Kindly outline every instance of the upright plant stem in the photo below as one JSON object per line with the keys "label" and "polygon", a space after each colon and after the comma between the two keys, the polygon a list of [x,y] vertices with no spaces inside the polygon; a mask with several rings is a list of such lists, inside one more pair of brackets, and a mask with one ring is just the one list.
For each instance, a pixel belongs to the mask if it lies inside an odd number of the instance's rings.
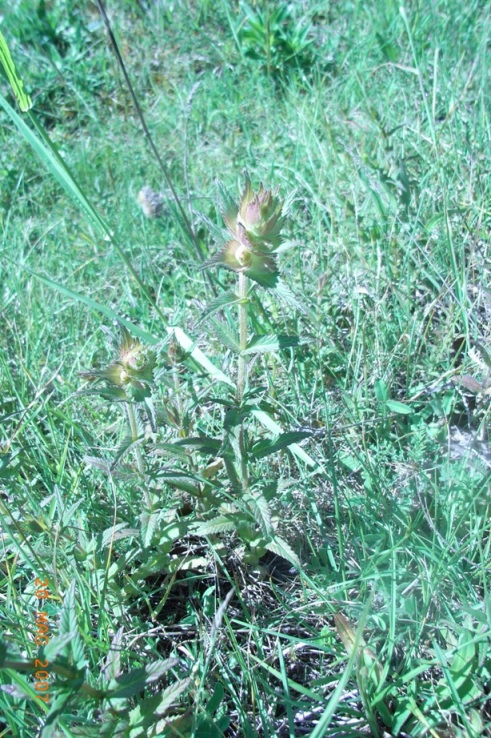
{"label": "upright plant stem", "polygon": [[[126,405],[129,424],[130,428],[131,438],[134,443],[138,438],[138,431],[135,413],[132,404],[128,402]],[[140,448],[136,445],[135,449],[137,465],[139,473],[143,475],[144,473],[144,466]]]}
{"label": "upright plant stem", "polygon": [[[247,358],[241,354],[247,348],[247,328],[248,306],[247,294],[248,290],[248,278],[240,271],[239,276],[239,336],[240,350],[238,368],[237,391],[236,398],[239,405],[242,401],[246,385],[247,375]],[[243,422],[242,420],[239,431],[239,445],[242,487],[245,493],[248,489],[248,471]]]}
{"label": "upright plant stem", "polygon": [[[239,275],[239,333],[240,351],[243,352],[247,346],[247,322],[248,304],[247,300],[248,280],[244,273],[240,272]],[[246,358],[240,353],[239,358],[237,388],[237,400],[239,403],[242,401],[245,388],[246,380],[247,365]]]}

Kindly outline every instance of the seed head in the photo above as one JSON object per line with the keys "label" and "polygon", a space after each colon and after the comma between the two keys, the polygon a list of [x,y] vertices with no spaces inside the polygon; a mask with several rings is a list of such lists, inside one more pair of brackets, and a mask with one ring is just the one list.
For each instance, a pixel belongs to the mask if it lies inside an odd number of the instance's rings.
{"label": "seed head", "polygon": [[158,193],[148,186],[144,186],[140,191],[137,198],[143,212],[147,218],[159,218],[162,214],[164,201],[161,194]]}

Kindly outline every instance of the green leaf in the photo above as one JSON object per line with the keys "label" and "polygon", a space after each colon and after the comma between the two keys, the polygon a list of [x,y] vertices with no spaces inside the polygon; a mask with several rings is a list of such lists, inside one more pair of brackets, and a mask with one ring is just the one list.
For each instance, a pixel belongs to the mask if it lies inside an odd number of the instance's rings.
{"label": "green leaf", "polygon": [[208,317],[215,312],[233,304],[237,304],[240,300],[239,296],[235,293],[231,291],[228,291],[217,297],[206,306],[199,320],[197,321],[196,326],[200,325]]}
{"label": "green leaf", "polygon": [[389,396],[389,392],[388,387],[385,381],[379,378],[375,380],[374,385],[374,390],[376,398],[380,402],[386,402]]}
{"label": "green leaf", "polygon": [[129,725],[131,729],[129,733],[124,733],[132,738],[160,735],[165,727],[163,721],[157,722],[156,718],[162,717],[169,709],[182,693],[186,690],[190,683],[190,679],[177,680],[158,694],[150,697],[140,702],[129,714]]}
{"label": "green leaf", "polygon": [[45,720],[41,733],[39,734],[41,738],[59,737],[60,733],[57,729],[64,713],[68,702],[73,698],[73,691],[68,691],[67,693],[63,692],[58,693],[50,704],[49,712]]}
{"label": "green leaf", "polygon": [[188,533],[188,523],[184,520],[176,519],[167,524],[159,533],[159,542],[158,546],[159,552],[166,549],[170,550],[174,542]]}
{"label": "green leaf", "polygon": [[84,651],[84,644],[80,634],[76,610],[75,587],[75,581],[72,581],[64,597],[60,619],[59,636],[71,634],[69,645],[73,664],[77,669],[81,669],[85,667],[87,663]]}
{"label": "green leaf", "polygon": [[246,349],[241,352],[241,356],[252,354],[272,352],[282,349],[298,345],[299,341],[298,337],[294,336],[278,335],[270,334],[253,338],[249,343]]}
{"label": "green leaf", "polygon": [[323,712],[320,716],[313,731],[310,733],[309,738],[323,738],[327,735],[327,731],[345,691],[346,687],[356,663],[357,655],[357,650],[356,645],[362,637],[362,633],[365,626],[369,610],[370,602],[368,602],[364,609],[357,628],[354,646],[335,689],[330,693],[327,705]]}
{"label": "green leaf", "polygon": [[238,207],[233,198],[226,189],[220,180],[216,179],[215,182],[218,192],[220,211],[225,222],[228,224],[238,215]]}
{"label": "green leaf", "polygon": [[274,554],[278,555],[287,560],[298,569],[302,568],[299,558],[287,542],[281,538],[276,536],[265,543],[265,547]]}
{"label": "green leaf", "polygon": [[383,36],[379,33],[376,33],[376,38],[379,44],[381,50],[387,61],[396,63],[398,59],[398,53],[396,48]]}
{"label": "green leaf", "polygon": [[[0,455],[0,479],[6,479],[18,473],[19,470],[17,466],[12,463],[15,459],[14,455],[10,452],[2,452]],[[0,418],[0,423],[7,418],[3,417],[5,418]]]}
{"label": "green leaf", "polygon": [[43,652],[44,659],[51,663],[61,654],[66,653],[67,647],[70,643],[73,634],[69,632],[62,635],[60,635],[50,640],[48,644],[44,647]]}
{"label": "green leaf", "polygon": [[240,353],[240,342],[238,337],[226,326],[222,323],[216,320],[212,320],[213,332],[216,338],[227,348],[238,354]]}
{"label": "green leaf", "polygon": [[201,436],[197,437],[190,437],[176,441],[175,446],[193,446],[203,453],[216,456],[222,445],[222,441],[206,436]]}
{"label": "green leaf", "polygon": [[161,716],[168,710],[177,699],[187,688],[191,682],[190,678],[178,681],[177,681],[170,685],[160,693],[160,698],[158,706],[155,710],[155,714]]}
{"label": "green leaf", "polygon": [[178,659],[168,659],[164,661],[155,661],[149,664],[144,668],[140,668],[134,669],[128,673],[123,674],[115,679],[111,686],[106,693],[107,699],[117,699],[130,697],[143,691],[146,685],[151,683],[157,680],[171,668],[178,663]]}
{"label": "green leaf", "polygon": [[[198,491],[198,484],[202,482],[201,478],[197,476],[177,470],[173,472],[157,472],[155,476],[170,486],[188,493],[192,495],[196,495]],[[188,458],[186,454],[186,461]]]}
{"label": "green leaf", "polygon": [[276,265],[276,258],[274,254],[269,255],[265,258],[262,254],[258,257],[254,252],[252,255],[252,263],[250,267],[246,269],[244,273],[247,277],[265,288],[272,289],[277,288],[279,281],[280,281],[279,272]]}
{"label": "green leaf", "polygon": [[392,400],[386,400],[386,407],[391,411],[398,414],[406,414],[404,415],[412,414],[413,411],[411,407],[401,402]]}
{"label": "green leaf", "polygon": [[4,69],[11,86],[20,108],[22,112],[27,112],[32,106],[32,102],[30,96],[26,93],[22,79],[18,75],[10,52],[4,37],[0,31],[0,63]]}
{"label": "green leaf", "polygon": [[110,649],[105,660],[102,672],[103,678],[109,682],[116,679],[121,674],[121,663],[122,641],[125,627],[121,626],[112,638]]}
{"label": "green leaf", "polygon": [[305,306],[299,302],[291,290],[286,283],[279,279],[276,284],[273,291],[274,291],[275,295],[289,306],[296,310],[305,314],[306,312]]}
{"label": "green leaf", "polygon": [[170,560],[165,570],[166,572],[171,574],[182,571],[201,571],[206,569],[210,562],[204,557],[183,555],[174,557]]}
{"label": "green leaf", "polygon": [[123,440],[118,449],[116,449],[114,457],[110,467],[110,472],[114,471],[123,459],[136,447],[142,444],[145,438],[138,438],[134,439],[129,433]]}
{"label": "green leaf", "polygon": [[154,533],[159,521],[160,513],[152,513],[146,510],[141,513],[141,529],[142,545],[145,550],[151,545],[153,539]]}
{"label": "green leaf", "polygon": [[218,516],[211,520],[194,523],[192,526],[192,531],[195,535],[204,536],[214,535],[214,534],[236,530],[237,525],[237,521],[232,520],[227,516]]}
{"label": "green leaf", "polygon": [[[222,226],[217,225],[201,212],[194,210],[193,213],[205,226],[217,243],[225,243],[230,237],[230,233]],[[210,263],[209,259],[203,264],[199,268],[200,271],[207,267]]]}
{"label": "green leaf", "polygon": [[[253,410],[252,413],[261,424],[267,429],[276,434],[281,434],[281,428],[271,416],[262,410]],[[308,454],[297,443],[291,443],[289,449],[296,458],[302,460],[308,467],[315,467],[315,471],[321,471],[316,461]]]}
{"label": "green leaf", "polygon": [[272,534],[272,525],[271,516],[267,500],[260,492],[253,495],[248,495],[244,500],[247,507],[250,510],[261,529],[262,534],[267,537]]}
{"label": "green leaf", "polygon": [[33,662],[32,659],[27,660],[23,657],[18,649],[10,643],[2,638],[0,641],[0,669],[32,670],[33,666]]}
{"label": "green leaf", "polygon": [[277,452],[286,448],[292,444],[311,436],[311,433],[307,431],[288,431],[290,432],[281,433],[277,438],[272,440],[268,439],[260,441],[253,445],[250,454],[256,458],[262,458],[271,454]]}
{"label": "green leaf", "polygon": [[181,328],[176,327],[168,328],[168,331],[173,333],[177,341],[184,350],[189,352],[194,361],[200,365],[210,376],[211,378],[229,385],[235,389],[235,383],[227,377],[224,373],[212,364],[212,363],[199,348],[195,347],[192,341],[184,332]]}
{"label": "green leaf", "polygon": [[476,348],[478,348],[481,354],[482,359],[488,368],[491,368],[491,357],[482,344],[476,342],[475,344]]}

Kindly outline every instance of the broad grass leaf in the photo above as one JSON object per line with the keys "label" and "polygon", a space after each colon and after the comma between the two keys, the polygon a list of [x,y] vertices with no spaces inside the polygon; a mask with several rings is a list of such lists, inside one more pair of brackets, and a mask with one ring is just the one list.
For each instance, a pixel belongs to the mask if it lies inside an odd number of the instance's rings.
{"label": "broad grass leaf", "polygon": [[22,112],[28,111],[32,106],[32,102],[30,97],[26,91],[22,79],[18,76],[15,65],[4,37],[0,31],[0,63],[4,69],[20,108]]}
{"label": "broad grass leaf", "polygon": [[321,715],[314,729],[310,734],[309,738],[323,738],[327,734],[327,730],[335,714],[344,693],[352,672],[355,666],[358,653],[356,645],[362,638],[362,633],[366,623],[370,606],[370,602],[368,602],[362,613],[354,639],[350,630],[348,621],[342,615],[341,628],[347,634],[349,644],[351,645],[351,652],[348,659],[348,662],[339,680],[336,687],[329,697],[329,701],[324,711]]}
{"label": "broad grass leaf", "polygon": [[307,431],[288,431],[290,432],[281,433],[277,438],[272,440],[270,439],[260,441],[253,445],[250,454],[256,458],[263,458],[271,454],[287,448],[292,444],[311,436],[311,433]]}
{"label": "broad grass leaf", "polygon": [[[262,410],[253,410],[252,413],[262,425],[273,433],[277,434],[281,434],[281,428],[269,414]],[[318,463],[296,443],[291,443],[288,449],[293,453],[296,458],[302,460],[308,467],[318,467]]]}
{"label": "broad grass leaf", "polygon": [[182,571],[202,571],[206,569],[209,563],[205,557],[195,556],[180,556],[178,557],[173,557],[169,562],[165,571],[171,574]]}
{"label": "broad grass leaf", "polygon": [[222,442],[223,441],[206,436],[200,436],[196,437],[190,437],[179,440],[175,442],[175,446],[190,446],[195,448],[202,453],[210,455],[216,455],[222,446]]}
{"label": "broad grass leaf", "polygon": [[401,402],[392,400],[386,400],[386,406],[390,411],[395,413],[400,414],[408,415],[414,413],[411,407]]}
{"label": "broad grass leaf", "polygon": [[91,309],[104,315],[114,321],[116,321],[127,328],[132,335],[142,339],[146,344],[156,345],[160,340],[123,317],[107,306],[101,304],[89,297],[76,292],[56,282],[45,276],[41,275],[23,264],[19,266],[41,282],[54,289],[73,300],[85,304]]}

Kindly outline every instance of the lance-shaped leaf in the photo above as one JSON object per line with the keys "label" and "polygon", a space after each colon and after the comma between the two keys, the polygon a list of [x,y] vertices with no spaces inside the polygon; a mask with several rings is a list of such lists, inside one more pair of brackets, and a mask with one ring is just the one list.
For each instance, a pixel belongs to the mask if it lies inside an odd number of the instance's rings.
{"label": "lance-shaped leaf", "polygon": [[311,433],[307,431],[291,431],[282,433],[275,439],[268,439],[260,441],[253,445],[250,454],[256,458],[262,458],[286,448],[292,444],[302,440],[311,436]]}
{"label": "lance-shaped leaf", "polygon": [[273,352],[286,348],[298,345],[299,341],[298,337],[282,335],[270,334],[253,338],[248,344],[246,349],[241,352],[242,355]]}
{"label": "lance-shaped leaf", "polygon": [[0,63],[4,69],[11,86],[20,108],[22,112],[28,111],[32,106],[32,102],[30,96],[26,93],[22,79],[18,75],[10,52],[4,37],[0,31]]}
{"label": "lance-shaped leaf", "polygon": [[375,654],[366,644],[360,632],[356,632],[346,617],[341,613],[337,613],[334,617],[336,629],[344,645],[348,655],[350,658],[356,651],[360,677],[366,680],[369,675],[377,685],[380,680],[382,675],[382,670]]}
{"label": "lance-shaped leaf", "polygon": [[112,681],[106,693],[106,697],[112,699],[128,698],[143,691],[146,686],[157,680],[178,663],[178,659],[168,659],[163,661],[156,661],[152,662],[143,668],[136,668],[127,673],[122,674]]}

